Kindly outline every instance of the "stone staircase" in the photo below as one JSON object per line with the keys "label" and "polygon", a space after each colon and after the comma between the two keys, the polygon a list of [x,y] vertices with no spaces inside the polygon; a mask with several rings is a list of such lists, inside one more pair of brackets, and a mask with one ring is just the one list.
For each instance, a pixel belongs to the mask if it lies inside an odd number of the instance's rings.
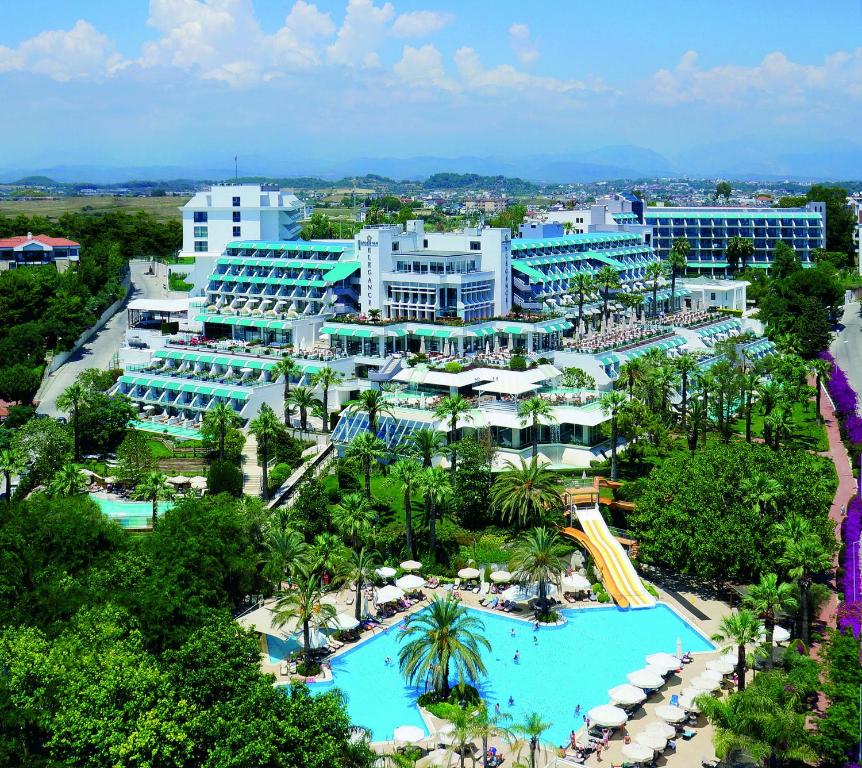
{"label": "stone staircase", "polygon": [[262,470],[257,458],[257,442],[256,437],[252,434],[248,432],[242,454],[242,460],[241,464],[243,473],[243,491],[246,495],[260,497],[262,489]]}

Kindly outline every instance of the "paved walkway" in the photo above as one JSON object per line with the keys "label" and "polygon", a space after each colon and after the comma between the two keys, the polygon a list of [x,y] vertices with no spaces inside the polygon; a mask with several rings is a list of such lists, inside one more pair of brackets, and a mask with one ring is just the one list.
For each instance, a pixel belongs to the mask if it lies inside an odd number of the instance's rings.
{"label": "paved walkway", "polygon": [[252,433],[247,433],[245,442],[242,453],[243,493],[246,495],[256,497],[260,496],[262,488],[262,469],[257,457],[257,441],[255,437]]}

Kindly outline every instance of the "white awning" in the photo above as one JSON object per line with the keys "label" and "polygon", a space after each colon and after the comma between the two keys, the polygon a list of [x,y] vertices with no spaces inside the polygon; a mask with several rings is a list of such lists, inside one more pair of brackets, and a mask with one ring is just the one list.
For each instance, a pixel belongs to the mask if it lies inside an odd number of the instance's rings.
{"label": "white awning", "polygon": [[519,395],[539,389],[542,384],[507,380],[493,381],[483,384],[477,385],[473,388],[477,391],[494,393],[498,394]]}
{"label": "white awning", "polygon": [[146,299],[142,298],[133,300],[127,305],[127,309],[132,310],[147,311],[163,313],[179,313],[188,312],[189,308],[189,299],[167,300],[169,299]]}

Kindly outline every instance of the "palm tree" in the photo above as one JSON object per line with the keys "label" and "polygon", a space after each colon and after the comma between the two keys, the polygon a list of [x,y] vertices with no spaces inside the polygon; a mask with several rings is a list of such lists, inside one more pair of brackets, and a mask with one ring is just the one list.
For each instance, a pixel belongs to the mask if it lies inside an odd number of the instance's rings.
{"label": "palm tree", "polygon": [[409,444],[411,450],[421,462],[423,467],[428,468],[432,466],[433,458],[437,455],[442,452],[445,442],[442,434],[436,430],[425,427],[417,430],[412,433],[409,439]]}
{"label": "palm tree", "polygon": [[646,279],[652,282],[651,290],[652,294],[652,314],[654,318],[658,315],[657,294],[659,280],[665,277],[665,266],[660,260],[656,260],[647,265],[645,271],[645,275]]}
{"label": "palm tree", "polygon": [[[452,707],[445,719],[452,725],[452,731],[451,736],[452,742],[447,753],[451,756],[451,752],[457,752],[459,756],[460,768],[465,768],[466,743],[474,737],[473,726],[473,717],[471,712],[465,708],[460,707]],[[473,764],[475,768],[475,757],[473,757]]]}
{"label": "palm tree", "polygon": [[609,299],[611,290],[621,287],[621,281],[617,270],[607,264],[599,270],[595,276],[595,281],[602,288],[603,306],[603,313],[602,315],[605,326],[609,320],[608,307]]}
{"label": "palm tree", "polygon": [[505,521],[511,523],[515,521],[522,527],[532,523],[541,524],[561,511],[562,501],[558,487],[558,476],[532,459],[529,464],[521,460],[520,468],[510,461],[506,461],[507,469],[498,474],[491,489],[491,501]]}
{"label": "palm tree", "polygon": [[377,563],[376,554],[363,547],[361,549],[352,551],[350,560],[347,566],[348,570],[347,576],[356,586],[354,606],[354,618],[358,621],[362,621],[362,585],[374,578]]}
{"label": "palm tree", "polygon": [[687,437],[690,453],[693,457],[698,445],[701,426],[706,420],[706,406],[703,400],[695,397],[690,403],[689,419],[690,427]]}
{"label": "palm tree", "polygon": [[782,439],[786,441],[790,439],[792,435],[792,431],[795,424],[789,408],[781,407],[775,407],[769,415],[764,417],[764,426],[769,425],[770,430],[772,437],[772,446],[775,450],[779,450]]}
{"label": "palm tree", "polygon": [[554,530],[541,526],[527,531],[515,547],[511,561],[513,579],[520,584],[538,583],[538,612],[542,615],[547,609],[547,585],[552,584],[559,587],[561,574],[565,569],[567,564],[564,556],[566,551]]}
{"label": "palm tree", "polygon": [[290,393],[289,401],[292,405],[298,408],[300,416],[300,431],[304,433],[307,429],[308,412],[315,406],[321,402],[314,396],[313,390],[310,387],[298,386]]}
{"label": "palm tree", "polygon": [[228,430],[237,426],[239,422],[239,416],[231,406],[224,402],[219,402],[211,407],[204,415],[204,421],[218,436],[218,455],[220,461],[224,460],[224,455],[225,441]]}
{"label": "palm tree", "polygon": [[798,583],[801,597],[801,639],[806,646],[810,643],[809,630],[809,601],[810,589],[815,576],[825,573],[832,567],[832,556],[820,539],[815,533],[807,533],[799,537],[784,541],[784,550],[777,560],[777,564],[787,569],[788,575]]}
{"label": "palm tree", "polygon": [[11,504],[12,487],[11,487],[12,477],[20,474],[25,469],[25,465],[16,452],[11,449],[7,448],[0,450],[0,473],[4,475],[5,485],[6,501],[7,505]]}
{"label": "palm tree", "polygon": [[686,428],[688,401],[688,389],[689,379],[698,369],[697,359],[691,353],[685,352],[674,361],[674,368],[681,378],[681,401],[680,405],[681,413],[681,423],[684,433]]}
{"label": "palm tree", "polygon": [[338,385],[343,381],[344,375],[327,366],[312,375],[311,381],[313,385],[321,387],[322,391],[322,407],[324,416],[323,423],[324,432],[329,433],[329,414],[328,403],[329,389]]}
{"label": "palm tree", "polygon": [[726,248],[725,253],[728,263],[732,271],[736,271],[738,268],[745,269],[747,260],[754,252],[754,243],[750,238],[746,238],[735,236],[730,239]]}
{"label": "palm tree", "polygon": [[586,272],[578,272],[569,282],[568,291],[570,294],[578,296],[578,319],[577,334],[581,333],[583,318],[583,306],[586,298],[593,295],[597,287],[596,281],[590,273]]}
{"label": "palm tree", "polygon": [[459,685],[463,685],[468,681],[477,681],[487,673],[482,658],[482,651],[491,651],[491,646],[484,634],[484,624],[475,613],[469,611],[451,596],[433,598],[427,609],[409,616],[400,637],[404,644],[399,651],[399,666],[408,683],[414,685],[422,681],[430,682],[433,689],[443,700],[448,699],[450,692],[450,673],[454,671]]}
{"label": "palm tree", "polygon": [[347,403],[345,410],[349,413],[365,412],[368,416],[368,431],[375,436],[378,434],[378,419],[380,415],[387,415],[392,416],[392,411],[385,399],[385,393],[381,390],[373,389],[369,389],[361,392],[356,399]]}
{"label": "palm tree", "polygon": [[457,425],[459,419],[468,423],[472,421],[471,411],[473,407],[468,399],[459,394],[446,396],[435,408],[435,414],[439,419],[449,420],[449,442],[451,457],[451,471],[454,475],[456,468],[456,455]]}
{"label": "palm tree", "polygon": [[530,768],[536,768],[536,758],[537,752],[542,740],[544,733],[552,727],[553,723],[543,720],[539,713],[533,712],[527,714],[523,721],[513,726],[512,730],[526,740],[529,747],[530,761]]}
{"label": "palm tree", "polygon": [[760,382],[760,378],[757,374],[753,373],[744,373],[740,378],[740,382],[745,420],[745,436],[746,442],[751,442],[752,438],[752,417],[754,397]]}
{"label": "palm tree", "polygon": [[677,310],[677,300],[675,294],[675,289],[676,279],[678,272],[684,272],[687,266],[687,262],[691,249],[691,243],[684,237],[679,237],[674,239],[672,246],[668,255],[668,265],[670,269],[671,285],[671,303],[672,311]]}
{"label": "palm tree", "polygon": [[311,664],[311,628],[322,629],[334,626],[337,613],[335,606],[323,602],[324,593],[322,588],[320,575],[317,571],[303,568],[297,571],[297,577],[292,589],[282,594],[275,606],[273,613],[272,624],[277,627],[281,627],[291,619],[302,625],[303,632],[305,665]]}
{"label": "palm tree", "polygon": [[267,501],[269,497],[268,478],[268,466],[271,442],[275,438],[279,425],[275,412],[268,404],[264,403],[260,408],[258,414],[249,424],[249,431],[256,436],[262,472],[262,498]]}
{"label": "palm tree", "polygon": [[635,311],[635,319],[639,321],[641,319],[645,300],[643,293],[637,292],[632,292],[628,294],[628,305]]}
{"label": "palm tree", "polygon": [[482,742],[483,768],[487,768],[488,741],[492,738],[500,736],[506,737],[510,734],[505,724],[511,720],[511,716],[503,712],[496,713],[489,710],[486,703],[482,701],[472,713],[471,718],[472,723],[471,728],[474,737],[480,738]]}
{"label": "palm tree", "polygon": [[173,498],[175,489],[167,482],[165,475],[157,471],[146,472],[133,491],[133,498],[151,502],[152,506],[152,529],[156,529],[158,511],[158,503]]}
{"label": "palm tree", "polygon": [[263,538],[263,547],[266,553],[262,560],[264,577],[273,582],[280,590],[282,581],[308,565],[309,548],[300,533],[290,528],[274,526],[267,529]]}
{"label": "palm tree", "polygon": [[408,557],[412,559],[414,555],[412,520],[412,493],[422,471],[422,466],[416,458],[409,457],[397,460],[391,468],[390,481],[400,484],[402,490],[405,519],[406,546]]}
{"label": "palm tree", "polygon": [[55,473],[48,487],[48,491],[51,496],[60,497],[67,497],[77,495],[84,492],[87,483],[78,466],[73,463],[66,463]]}
{"label": "palm tree", "polygon": [[782,487],[778,481],[761,472],[754,471],[750,476],[742,479],[740,486],[745,502],[751,505],[755,512],[762,516],[770,509],[774,511],[777,509],[777,501],[782,497]]}
{"label": "palm tree", "polygon": [[283,385],[284,419],[285,426],[290,426],[290,414],[291,408],[289,407],[290,385],[291,378],[300,367],[291,356],[285,355],[282,359],[277,362],[274,369],[276,376],[283,376],[284,380]]}
{"label": "palm tree", "polygon": [[76,381],[64,390],[57,399],[57,407],[71,415],[72,422],[74,445],[74,459],[76,462],[80,460],[80,441],[79,418],[80,409],[86,400],[89,394],[89,390],[82,384]]}
{"label": "palm tree", "polygon": [[617,480],[617,452],[618,430],[618,417],[627,400],[626,396],[622,392],[612,391],[606,393],[601,397],[599,402],[603,412],[606,416],[610,416],[611,420],[611,480]]}
{"label": "palm tree", "polygon": [[450,476],[440,467],[424,468],[418,479],[418,487],[424,498],[427,524],[429,532],[429,549],[432,555],[436,558],[436,519],[438,514],[442,509],[452,498],[453,492]]}
{"label": "palm tree", "polygon": [[643,380],[647,372],[647,367],[643,358],[633,358],[628,360],[621,366],[619,379],[617,380],[620,384],[624,379],[629,397],[633,397],[635,385],[639,382]]}
{"label": "palm tree", "polygon": [[353,551],[359,550],[359,541],[367,537],[371,530],[374,519],[374,515],[366,500],[361,494],[355,493],[345,494],[340,503],[333,510],[333,521],[336,528],[343,537],[349,541]]}
{"label": "palm tree", "polygon": [[737,659],[736,672],[738,680],[738,690],[743,691],[745,687],[746,655],[746,646],[757,642],[763,630],[763,626],[754,614],[749,609],[742,609],[721,619],[718,631],[712,636],[712,640],[723,645],[723,650],[737,649]]}
{"label": "palm tree", "polygon": [[771,668],[773,664],[774,631],[776,622],[776,615],[780,612],[796,609],[797,605],[791,584],[780,582],[776,574],[770,573],[761,576],[759,583],[753,585],[742,601],[749,608],[758,616],[762,617],[766,631],[768,647],[767,667]]}
{"label": "palm tree", "polygon": [[519,402],[517,411],[522,427],[530,422],[532,430],[532,457],[535,461],[538,455],[539,429],[541,423],[552,423],[556,421],[553,409],[548,401],[538,396],[534,396]]}
{"label": "palm tree", "polygon": [[820,412],[821,394],[824,380],[830,375],[832,369],[832,365],[831,361],[822,359],[814,359],[809,364],[809,371],[815,378],[815,399],[816,417],[819,423],[823,420]]}
{"label": "palm tree", "polygon": [[350,443],[344,453],[347,458],[357,461],[362,466],[364,477],[364,489],[366,498],[371,501],[371,476],[372,464],[381,461],[386,455],[387,451],[385,443],[373,433],[363,431],[355,436]]}

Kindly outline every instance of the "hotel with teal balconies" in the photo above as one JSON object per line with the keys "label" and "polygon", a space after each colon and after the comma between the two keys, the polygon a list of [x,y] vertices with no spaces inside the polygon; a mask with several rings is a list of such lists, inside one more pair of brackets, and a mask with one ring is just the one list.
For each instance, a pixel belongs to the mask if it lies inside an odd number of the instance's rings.
{"label": "hotel with teal balconies", "polygon": [[691,249],[688,259],[688,269],[696,271],[706,271],[706,274],[723,275],[730,270],[725,251],[733,236],[752,239],[755,253],[746,263],[748,267],[768,270],[773,263],[775,245],[781,240],[795,250],[804,267],[813,264],[813,251],[825,247],[825,203],[811,202],[803,208],[704,207],[649,207],[644,212],[644,223],[653,227],[652,245],[657,256],[666,260],[675,239],[684,237],[690,242]]}

